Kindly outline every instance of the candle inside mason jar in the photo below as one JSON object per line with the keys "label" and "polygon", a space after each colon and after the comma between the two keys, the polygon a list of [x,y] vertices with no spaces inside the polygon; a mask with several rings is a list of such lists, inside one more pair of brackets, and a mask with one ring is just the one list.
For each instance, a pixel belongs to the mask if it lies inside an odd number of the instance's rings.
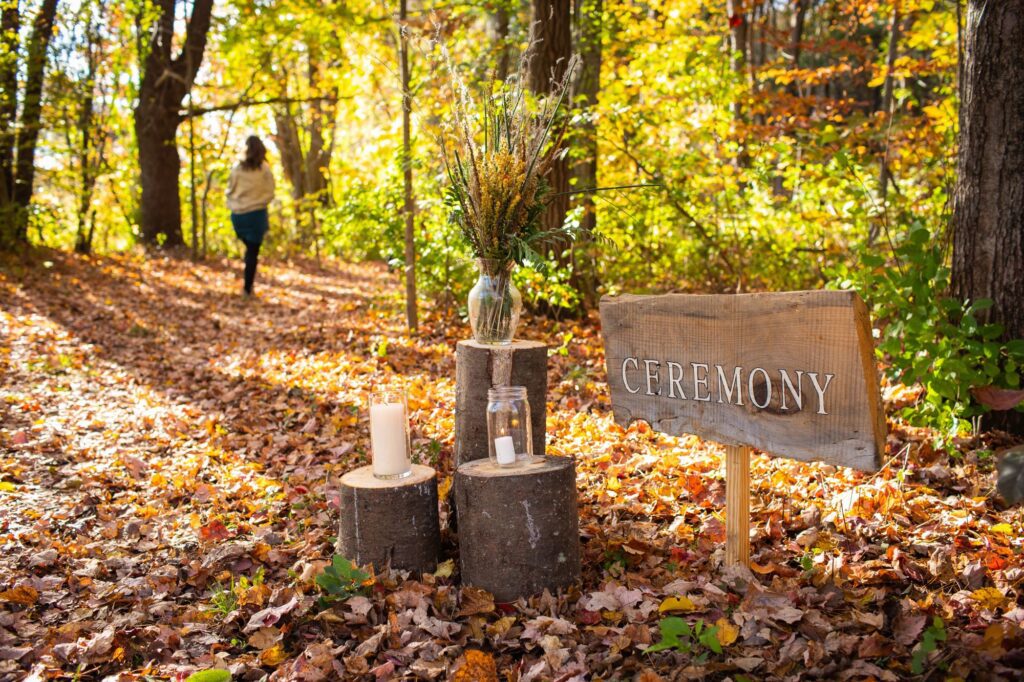
{"label": "candle inside mason jar", "polygon": [[498,464],[503,465],[515,463],[516,457],[514,444],[512,436],[503,436],[494,439],[495,451]]}
{"label": "candle inside mason jar", "polygon": [[370,410],[372,461],[373,475],[380,477],[400,477],[410,471],[408,448],[406,411],[404,403],[382,403],[371,405]]}

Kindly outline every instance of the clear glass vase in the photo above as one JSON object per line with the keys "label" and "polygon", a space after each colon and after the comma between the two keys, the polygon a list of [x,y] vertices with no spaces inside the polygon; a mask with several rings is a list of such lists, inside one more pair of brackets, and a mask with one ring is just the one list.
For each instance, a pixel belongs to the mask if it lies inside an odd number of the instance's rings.
{"label": "clear glass vase", "polygon": [[477,259],[479,273],[478,280],[470,292],[468,303],[469,316],[474,338],[477,342],[485,344],[504,345],[510,344],[517,328],[522,308],[522,297],[510,279],[514,263],[488,259]]}

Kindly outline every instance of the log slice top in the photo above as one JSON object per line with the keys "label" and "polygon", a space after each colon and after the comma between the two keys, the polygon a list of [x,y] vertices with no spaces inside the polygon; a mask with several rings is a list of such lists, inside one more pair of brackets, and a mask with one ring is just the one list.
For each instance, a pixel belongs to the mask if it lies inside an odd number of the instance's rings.
{"label": "log slice top", "polygon": [[459,466],[458,473],[466,476],[478,478],[491,478],[511,476],[521,476],[547,473],[573,466],[573,459],[566,457],[544,456],[546,457],[534,457],[534,461],[527,464],[513,467],[502,466],[491,462],[490,458],[486,458],[470,461]]}
{"label": "log slice top", "polygon": [[364,466],[344,474],[341,479],[341,484],[352,488],[375,489],[393,488],[418,485],[437,477],[434,469],[426,465],[412,464],[412,474],[402,479],[379,479],[373,476],[371,465]]}
{"label": "log slice top", "polygon": [[516,340],[508,344],[501,345],[499,344],[486,344],[478,342],[474,340],[460,340],[457,345],[480,350],[501,351],[506,349],[514,351],[538,348],[547,348],[546,344],[538,341],[528,340]]}

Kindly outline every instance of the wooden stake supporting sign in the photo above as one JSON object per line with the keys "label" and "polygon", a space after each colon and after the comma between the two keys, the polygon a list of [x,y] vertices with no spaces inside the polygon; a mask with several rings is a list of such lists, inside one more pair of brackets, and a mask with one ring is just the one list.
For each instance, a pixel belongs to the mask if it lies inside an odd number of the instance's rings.
{"label": "wooden stake supporting sign", "polygon": [[869,471],[877,470],[884,450],[885,430],[867,308],[854,292],[808,291],[741,295],[681,295],[604,297],[600,306],[613,413],[621,426],[640,418],[657,430],[674,435],[695,434],[727,444],[727,564],[749,562],[749,446],[777,455],[809,461],[818,460]]}

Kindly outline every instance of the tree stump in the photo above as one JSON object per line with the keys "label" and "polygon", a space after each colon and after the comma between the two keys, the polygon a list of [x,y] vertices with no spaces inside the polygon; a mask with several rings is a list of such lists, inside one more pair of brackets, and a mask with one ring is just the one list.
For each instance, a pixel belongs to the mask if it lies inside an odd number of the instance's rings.
{"label": "tree stump", "polygon": [[489,389],[494,386],[507,385],[521,385],[526,387],[531,414],[531,424],[534,455],[540,457],[545,455],[547,381],[547,345],[534,341],[516,341],[506,346],[487,345],[467,340],[458,342],[456,354],[456,389],[455,454],[457,465],[488,457],[486,410]]}
{"label": "tree stump", "polygon": [[345,474],[341,480],[338,552],[360,566],[371,564],[379,571],[387,567],[422,573],[435,571],[440,547],[437,480],[434,468],[413,464],[411,475],[404,479],[384,480],[374,478],[371,466],[365,466]]}
{"label": "tree stump", "polygon": [[546,457],[526,466],[515,468],[503,468],[486,459],[472,461],[459,467],[454,488],[457,507],[462,583],[488,590],[498,601],[507,602],[539,593],[546,588],[552,591],[569,586],[580,577],[579,525],[574,460],[563,457]]}

